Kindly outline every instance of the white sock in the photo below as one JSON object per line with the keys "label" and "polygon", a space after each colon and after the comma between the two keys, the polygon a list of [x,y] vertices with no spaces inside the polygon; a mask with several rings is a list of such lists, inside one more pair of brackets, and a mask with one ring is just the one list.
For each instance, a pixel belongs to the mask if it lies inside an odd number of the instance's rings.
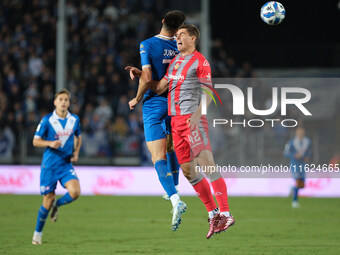
{"label": "white sock", "polygon": [[231,216],[229,211],[225,212],[221,212],[220,215],[225,215],[223,216],[230,217]]}
{"label": "white sock", "polygon": [[42,232],[40,232],[34,231],[34,235],[42,235]]}
{"label": "white sock", "polygon": [[215,215],[219,213],[219,208],[215,208],[214,210],[208,212],[209,216],[209,218],[213,218]]}
{"label": "white sock", "polygon": [[180,198],[178,194],[176,193],[174,194],[173,194],[170,198],[173,208],[179,200],[180,202]]}

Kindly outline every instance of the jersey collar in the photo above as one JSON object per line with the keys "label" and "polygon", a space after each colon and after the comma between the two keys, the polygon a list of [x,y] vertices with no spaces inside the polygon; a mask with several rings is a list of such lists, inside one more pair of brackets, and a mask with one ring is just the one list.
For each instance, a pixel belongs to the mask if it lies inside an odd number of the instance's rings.
{"label": "jersey collar", "polygon": [[[64,118],[59,117],[56,113],[56,110],[53,111],[53,116],[58,119],[62,119],[60,120],[66,119]],[[71,116],[70,112],[67,112],[66,118],[69,118]]]}
{"label": "jersey collar", "polygon": [[154,36],[156,37],[164,40],[168,40],[172,41],[176,39],[174,35],[174,37],[169,37],[159,34]]}
{"label": "jersey collar", "polygon": [[185,58],[186,57],[196,55],[194,54],[198,51],[197,50],[196,48],[195,51],[194,51],[190,54],[184,56],[180,53],[179,52],[180,57]]}

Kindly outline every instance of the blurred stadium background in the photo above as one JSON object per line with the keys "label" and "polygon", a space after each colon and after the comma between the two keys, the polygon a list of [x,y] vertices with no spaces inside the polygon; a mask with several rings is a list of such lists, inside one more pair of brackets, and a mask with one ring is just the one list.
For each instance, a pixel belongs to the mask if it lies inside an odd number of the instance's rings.
{"label": "blurred stadium background", "polygon": [[[287,17],[281,25],[274,27],[265,25],[259,17],[260,2],[226,1],[222,4],[218,1],[185,1],[125,0],[67,1],[62,5],[63,1],[10,1],[5,0],[0,2],[0,54],[1,58],[0,81],[0,163],[5,164],[39,164],[43,150],[34,148],[31,141],[38,121],[47,113],[53,110],[53,93],[66,86],[72,93],[71,111],[80,116],[82,122],[83,142],[79,165],[152,165],[144,141],[141,107],[132,112],[128,108],[127,101],[135,95],[138,81],[131,81],[124,69],[127,64],[140,65],[138,47],[140,41],[159,32],[162,16],[169,9],[179,9],[188,14],[187,22],[196,24],[201,28],[202,36],[200,49],[212,63],[213,77],[340,77],[340,40],[336,28],[340,23],[340,13],[338,1],[328,1],[320,5],[315,2],[300,1],[296,3],[281,0],[287,11]],[[319,109],[317,115],[308,124],[308,135],[313,138],[315,164],[329,162],[340,146],[339,88],[335,86],[333,90],[324,90],[321,86],[312,94],[320,100],[313,100],[313,108]],[[282,158],[282,149],[286,140],[292,135],[289,129],[262,129],[255,133],[250,130],[246,132],[237,129],[226,132],[227,140],[230,145],[233,164],[245,163],[242,157],[255,162],[269,157],[273,163],[285,162]],[[262,86],[256,99],[259,107],[264,106],[271,95],[269,87]],[[259,138],[268,143],[259,147]],[[259,150],[255,156],[253,147]],[[245,155],[238,153],[244,149]]]}

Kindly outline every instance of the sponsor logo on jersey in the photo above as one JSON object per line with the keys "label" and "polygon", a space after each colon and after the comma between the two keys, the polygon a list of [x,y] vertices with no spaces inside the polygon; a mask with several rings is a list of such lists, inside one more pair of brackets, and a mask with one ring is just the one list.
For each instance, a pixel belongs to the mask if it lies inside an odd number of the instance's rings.
{"label": "sponsor logo on jersey", "polygon": [[67,136],[67,137],[73,134],[74,131],[71,129],[67,129],[69,130],[58,131],[57,134],[58,137],[63,136]]}
{"label": "sponsor logo on jersey", "polygon": [[164,49],[164,51],[163,56],[166,57],[174,57],[175,56],[177,51],[169,49]]}
{"label": "sponsor logo on jersey", "polygon": [[209,62],[206,60],[203,62],[203,66],[210,66]]}
{"label": "sponsor logo on jersey", "polygon": [[184,80],[184,76],[182,75],[174,75],[170,74],[169,77],[170,79],[175,80]]}

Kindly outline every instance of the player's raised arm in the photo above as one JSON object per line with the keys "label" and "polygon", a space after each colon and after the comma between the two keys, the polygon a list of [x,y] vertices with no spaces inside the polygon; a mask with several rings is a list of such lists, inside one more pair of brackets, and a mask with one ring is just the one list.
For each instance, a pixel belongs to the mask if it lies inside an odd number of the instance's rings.
{"label": "player's raised arm", "polygon": [[164,93],[168,90],[168,80],[164,77],[163,76],[162,80],[158,81],[154,81],[154,80],[151,81],[151,85],[150,89],[157,94],[160,95]]}
{"label": "player's raised arm", "polygon": [[150,89],[152,80],[152,76],[151,67],[146,67],[148,68],[144,68],[141,74],[141,76],[139,80],[139,84],[136,97],[129,101],[129,105],[131,110],[135,108],[135,107],[141,100],[146,92]]}
{"label": "player's raised arm", "polygon": [[142,68],[143,71],[141,72],[137,69],[132,67],[128,67],[125,69],[130,71],[130,78],[134,80],[134,77],[138,77],[140,74],[139,84],[136,97],[129,101],[129,106],[131,110],[134,109],[143,97],[146,92],[150,89],[152,78],[151,62],[150,57],[150,53],[148,48],[147,45],[144,45],[143,42],[140,45],[140,54],[141,58]]}

